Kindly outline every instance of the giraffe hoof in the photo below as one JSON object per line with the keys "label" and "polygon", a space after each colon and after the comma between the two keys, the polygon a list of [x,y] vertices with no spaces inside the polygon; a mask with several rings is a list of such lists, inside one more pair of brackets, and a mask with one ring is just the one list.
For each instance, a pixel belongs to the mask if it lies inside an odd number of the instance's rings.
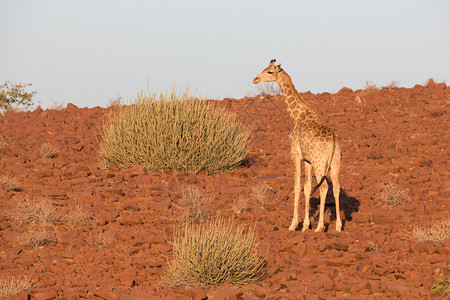
{"label": "giraffe hoof", "polygon": [[320,232],[324,230],[324,226],[320,227],[317,227],[315,231],[316,232]]}

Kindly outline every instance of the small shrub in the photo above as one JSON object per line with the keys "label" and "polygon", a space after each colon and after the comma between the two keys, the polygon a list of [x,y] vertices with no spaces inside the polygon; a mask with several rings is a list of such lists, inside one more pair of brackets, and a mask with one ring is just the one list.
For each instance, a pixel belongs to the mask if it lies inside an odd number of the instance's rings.
{"label": "small shrub", "polygon": [[257,95],[260,96],[281,96],[282,94],[282,92],[277,83],[262,83],[257,86]]}
{"label": "small shrub", "polygon": [[244,199],[240,197],[233,201],[232,209],[233,213],[238,214],[239,214],[246,209],[247,209],[249,203],[248,199]]}
{"label": "small shrub", "polygon": [[29,93],[25,92],[25,88],[32,85],[32,84],[11,83],[8,79],[4,84],[0,84],[0,110],[12,110],[14,105],[17,107],[21,105],[29,106],[33,106],[32,97],[37,93],[34,91]]}
{"label": "small shrub", "polygon": [[0,185],[4,187],[7,191],[16,191],[20,190],[20,184],[18,180],[16,178],[8,176],[1,176],[0,179]]}
{"label": "small shrub", "polygon": [[392,89],[398,88],[400,82],[398,81],[393,80],[392,82],[385,86],[387,87],[385,88]]}
{"label": "small shrub", "polygon": [[56,150],[53,149],[50,143],[45,143],[41,145],[40,149],[39,154],[41,158],[53,158],[55,157],[57,153]]}
{"label": "small shrub", "polygon": [[379,182],[378,187],[378,199],[385,205],[391,208],[395,207],[401,204],[409,202],[409,198],[408,193],[396,184],[391,180],[384,180]]}
{"label": "small shrub", "polygon": [[56,234],[42,226],[38,226],[37,228],[30,228],[26,233],[24,239],[25,244],[29,246],[31,248],[37,248],[56,241]]}
{"label": "small shrub", "polygon": [[63,110],[67,107],[66,106],[64,102],[65,101],[52,101],[52,104],[50,108],[52,110],[62,111]]}
{"label": "small shrub", "polygon": [[188,90],[178,93],[174,91],[159,96],[155,93],[148,95],[141,93],[131,105],[121,107],[110,114],[108,120],[104,122],[100,151],[101,156],[109,162],[113,162],[123,168],[139,165],[151,170],[173,169],[180,170],[211,171],[230,170],[241,164],[248,154],[250,129],[246,127],[223,108],[216,108],[204,101],[195,99]]}
{"label": "small shrub", "polygon": [[413,228],[412,234],[412,238],[420,242],[431,241],[439,245],[446,239],[450,238],[450,220],[446,220],[438,223],[433,224],[429,227],[421,226],[420,225]]}
{"label": "small shrub", "polygon": [[173,248],[174,258],[170,260],[166,274],[163,280],[169,287],[182,286],[199,286],[204,287],[217,286],[221,284],[228,283],[238,286],[257,282],[261,277],[261,271],[264,264],[264,260],[257,252],[257,245],[255,235],[253,230],[245,231],[241,226],[234,229],[233,223],[224,221],[220,219],[216,219],[213,223],[196,226],[191,224],[187,224],[184,229],[184,234],[179,231],[174,234]]}
{"label": "small shrub", "polygon": [[96,248],[101,249],[105,248],[111,241],[112,240],[110,235],[109,232],[100,231],[99,233],[98,231],[94,232],[90,231],[88,236],[84,239],[85,242],[92,247]]}
{"label": "small shrub", "polygon": [[444,300],[449,300],[450,298],[450,281],[438,267],[434,272],[438,273],[440,277],[438,278],[436,282],[432,287],[432,291],[434,294],[438,294],[442,295]]}
{"label": "small shrub", "polygon": [[124,104],[123,102],[123,98],[121,96],[117,95],[117,96],[109,98],[109,103],[108,107],[114,108],[118,108],[122,106]]}
{"label": "small shrub", "polygon": [[91,214],[80,205],[76,204],[74,208],[69,209],[69,211],[62,217],[62,221],[67,225],[73,228],[81,227],[89,224],[89,222],[92,218]]}
{"label": "small shrub", "polygon": [[258,203],[261,207],[266,208],[274,201],[275,197],[275,193],[273,189],[265,182],[260,182],[258,183],[252,187],[252,190],[250,196],[252,196]]}
{"label": "small shrub", "polygon": [[11,219],[20,226],[23,222],[24,223],[36,224],[41,226],[45,226],[53,224],[57,221],[57,214],[54,206],[46,200],[43,199],[39,201],[31,200],[28,196],[24,196],[15,200],[13,208],[11,212]]}
{"label": "small shrub", "polygon": [[10,276],[6,276],[2,275],[1,277],[0,275],[0,298],[7,297],[19,294],[24,291],[30,290],[32,286],[32,282],[29,278],[25,277],[14,276],[14,275]]}
{"label": "small shrub", "polygon": [[179,202],[179,208],[184,211],[182,222],[189,222],[197,224],[202,223],[211,217],[212,213],[210,207],[212,197],[208,195],[205,196],[199,188],[190,186],[183,194],[184,194],[183,198]]}

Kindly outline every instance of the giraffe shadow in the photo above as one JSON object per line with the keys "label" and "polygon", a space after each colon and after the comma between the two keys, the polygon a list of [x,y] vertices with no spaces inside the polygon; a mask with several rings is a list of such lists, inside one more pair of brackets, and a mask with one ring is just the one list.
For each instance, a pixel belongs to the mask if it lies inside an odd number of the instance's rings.
{"label": "giraffe shadow", "polygon": [[[339,197],[340,210],[344,212],[344,217],[342,220],[342,230],[346,230],[345,229],[346,222],[352,220],[352,214],[359,211],[360,201],[354,197],[348,195],[341,187]],[[329,187],[326,198],[325,205],[325,211],[330,210],[331,214],[330,219],[332,222],[336,220],[336,210],[335,201],[332,190],[333,187],[331,181],[327,180]],[[319,218],[320,201],[320,197],[310,197],[310,215],[314,216],[314,220],[317,222]],[[325,232],[327,232],[330,224],[325,224]]]}

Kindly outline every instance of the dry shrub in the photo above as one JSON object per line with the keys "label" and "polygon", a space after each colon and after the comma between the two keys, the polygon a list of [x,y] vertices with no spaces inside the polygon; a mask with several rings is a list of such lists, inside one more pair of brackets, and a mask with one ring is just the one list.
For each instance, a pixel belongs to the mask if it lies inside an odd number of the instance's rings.
{"label": "dry shrub", "polygon": [[53,149],[50,143],[45,143],[41,145],[40,149],[39,154],[41,158],[53,158],[55,157],[57,153],[56,150]]}
{"label": "dry shrub", "polygon": [[67,107],[66,106],[64,102],[65,101],[52,101],[52,104],[50,108],[52,110],[62,111],[63,110]]}
{"label": "dry shrub", "polygon": [[239,286],[257,282],[262,276],[261,272],[265,259],[258,254],[255,234],[253,229],[245,231],[243,227],[239,226],[235,229],[233,222],[217,218],[215,221],[201,225],[185,224],[184,233],[178,231],[174,233],[173,250],[174,258],[170,260],[166,274],[162,279],[169,287],[182,286],[195,286],[208,287],[228,283]]}
{"label": "dry shrub", "polygon": [[366,96],[374,93],[379,91],[380,89],[372,82],[374,81],[366,81],[365,88],[360,91],[357,94],[355,98],[355,101],[365,106],[365,98]]}
{"label": "dry shrub", "polygon": [[373,81],[366,81],[365,87],[364,87],[363,91],[365,95],[373,94],[374,93],[379,91],[380,90]]}
{"label": "dry shrub", "polygon": [[88,235],[84,240],[86,243],[92,247],[96,248],[101,249],[105,248],[110,243],[112,239],[109,232],[101,231],[90,231]]}
{"label": "dry shrub", "polygon": [[277,83],[262,83],[257,86],[257,96],[281,96],[282,94],[282,92]]}
{"label": "dry shrub", "polygon": [[109,98],[109,103],[108,107],[113,108],[117,108],[121,107],[124,103],[123,98],[121,96],[117,95],[117,96]]}
{"label": "dry shrub", "polygon": [[151,170],[173,169],[180,170],[212,171],[229,170],[238,166],[247,156],[250,140],[250,130],[223,108],[218,108],[204,101],[196,99],[191,95],[189,89],[178,93],[174,89],[171,93],[159,94],[154,93],[147,95],[142,92],[129,106],[123,106],[111,112],[108,119],[103,123],[102,140],[100,144],[100,153],[103,158],[124,168],[139,165]]}
{"label": "dry shrub", "polygon": [[378,198],[382,203],[390,208],[396,207],[401,204],[409,202],[409,196],[407,192],[396,184],[391,179],[387,179],[379,182],[378,187]]}
{"label": "dry shrub", "polygon": [[25,244],[29,246],[31,248],[37,248],[45,245],[51,243],[56,242],[56,234],[52,231],[48,230],[45,226],[36,226],[38,227],[33,227],[28,230],[25,234],[24,240]]}
{"label": "dry shrub", "polygon": [[69,209],[67,213],[62,217],[62,221],[67,225],[73,228],[81,227],[89,224],[90,219],[91,221],[92,215],[80,205],[76,204],[73,208]]}
{"label": "dry shrub", "polygon": [[7,297],[19,294],[24,291],[30,290],[32,286],[32,282],[29,278],[25,277],[13,276],[15,275],[9,276],[2,276],[4,275],[0,276],[0,298]]}
{"label": "dry shrub", "polygon": [[390,89],[394,89],[399,87],[399,83],[401,82],[393,80],[392,82],[385,86],[386,88]]}
{"label": "dry shrub", "polygon": [[245,198],[239,197],[233,201],[232,208],[233,213],[238,214],[247,209],[249,202],[247,198]]}
{"label": "dry shrub", "polygon": [[202,223],[210,218],[212,214],[211,204],[212,200],[212,196],[208,195],[204,195],[202,191],[198,187],[190,186],[183,192],[183,196],[178,203],[180,203],[176,206],[184,212],[181,222],[188,222],[196,224]]}
{"label": "dry shrub", "polygon": [[417,226],[413,229],[412,234],[412,238],[420,242],[431,241],[439,245],[445,240],[450,238],[450,220],[446,220],[431,225],[427,227],[425,226]]}
{"label": "dry shrub", "polygon": [[14,177],[6,176],[1,176],[0,179],[0,185],[4,187],[7,191],[16,191],[20,190],[20,184],[18,180]]}
{"label": "dry shrub", "polygon": [[53,224],[58,220],[57,215],[55,207],[51,203],[44,199],[38,201],[34,199],[31,199],[27,196],[15,199],[11,213],[11,217],[13,221],[19,225],[23,223],[27,223],[36,224],[41,226],[45,226]]}
{"label": "dry shrub", "polygon": [[250,195],[251,196],[257,201],[259,205],[265,209],[266,208],[275,200],[275,194],[274,190],[270,187],[270,185],[265,182],[258,182],[257,184],[253,186]]}

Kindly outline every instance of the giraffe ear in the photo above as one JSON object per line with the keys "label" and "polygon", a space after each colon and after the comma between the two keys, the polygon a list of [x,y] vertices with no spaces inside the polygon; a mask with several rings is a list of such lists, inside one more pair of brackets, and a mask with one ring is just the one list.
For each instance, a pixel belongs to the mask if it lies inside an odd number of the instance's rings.
{"label": "giraffe ear", "polygon": [[276,68],[277,72],[280,72],[282,70],[281,65],[282,64],[277,65]]}

